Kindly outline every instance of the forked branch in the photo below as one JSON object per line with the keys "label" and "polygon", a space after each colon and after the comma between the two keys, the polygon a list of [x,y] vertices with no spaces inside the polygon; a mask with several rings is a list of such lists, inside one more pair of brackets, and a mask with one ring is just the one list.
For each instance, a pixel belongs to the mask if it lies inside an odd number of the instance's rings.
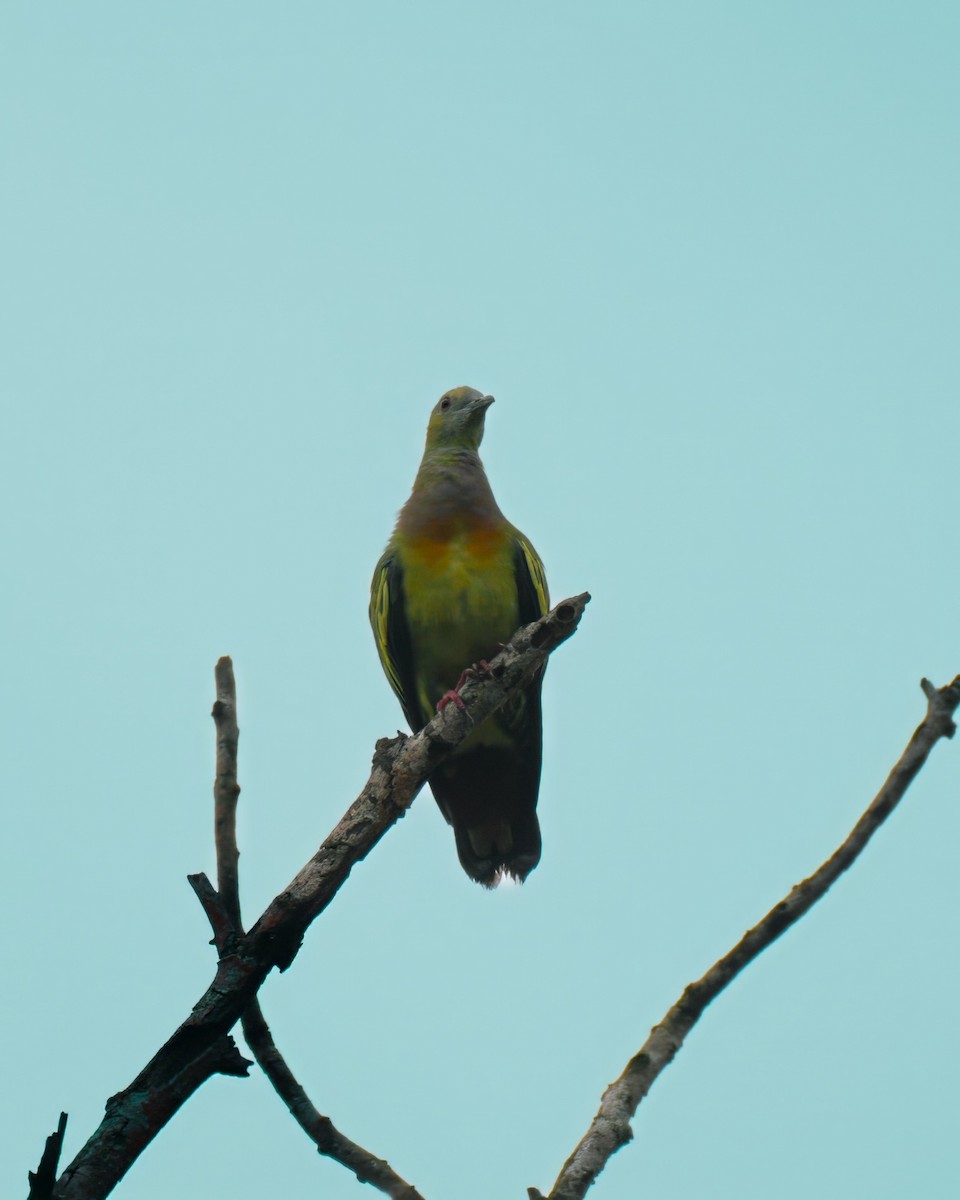
{"label": "forked branch", "polygon": [[[239,738],[235,676],[231,659],[223,656],[215,668],[216,699],[212,713],[216,724],[215,831],[219,894],[212,890],[203,876],[190,878],[210,921],[219,954],[227,953],[235,936],[242,934],[236,826],[236,810],[240,791],[237,766]],[[414,1187],[401,1178],[386,1162],[342,1134],[328,1117],[318,1112],[276,1045],[256,996],[240,1018],[244,1037],[255,1058],[291,1114],[322,1154],[333,1159],[354,1173],[360,1182],[370,1183],[395,1200],[424,1200]]]}
{"label": "forked branch", "polygon": [[[214,979],[187,1018],[128,1087],[109,1100],[104,1120],[57,1182],[52,1193],[54,1200],[99,1200],[107,1195],[173,1114],[212,1073],[245,1074],[246,1065],[228,1036],[271,970],[290,966],[310,922],[326,908],[353,868],[407,810],[429,774],[470,732],[543,668],[550,653],[575,632],[590,596],[583,594],[560,603],[545,616],[518,631],[490,665],[489,675],[470,680],[461,691],[464,707],[449,706],[417,734],[378,741],[371,775],[360,795],[308,863],[267,908],[248,935],[240,936],[226,907],[209,897],[205,907],[223,924],[227,952],[220,957]],[[214,889],[198,878],[199,891]]]}

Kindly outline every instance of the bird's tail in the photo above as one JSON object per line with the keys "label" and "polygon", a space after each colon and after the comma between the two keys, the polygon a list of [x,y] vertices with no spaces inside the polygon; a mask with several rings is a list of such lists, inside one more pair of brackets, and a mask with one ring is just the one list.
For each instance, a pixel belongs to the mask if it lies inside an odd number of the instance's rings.
{"label": "bird's tail", "polygon": [[522,882],[540,860],[541,839],[536,810],[540,770],[534,776],[527,761],[505,748],[479,747],[454,757],[436,770],[429,781],[441,811],[453,828],[460,862],[469,877],[488,887],[494,887],[505,875]]}

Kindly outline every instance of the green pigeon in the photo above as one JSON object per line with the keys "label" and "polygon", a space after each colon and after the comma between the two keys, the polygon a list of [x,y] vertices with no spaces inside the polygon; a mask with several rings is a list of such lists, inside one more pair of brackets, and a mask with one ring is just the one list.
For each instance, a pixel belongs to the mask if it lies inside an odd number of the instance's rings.
{"label": "green pigeon", "polygon": [[[460,703],[457,693],[470,666],[492,659],[519,626],[535,620],[549,609],[543,564],[529,540],[504,517],[493,495],[478,453],[484,431],[485,415],[495,398],[465,386],[446,391],[434,407],[428,424],[425,450],[410,496],[400,512],[392,536],[374,572],[371,589],[370,618],[382,666],[413,731],[419,731],[449,699]],[[459,859],[468,876],[491,888],[507,875],[521,882],[540,860],[541,840],[536,810],[541,766],[541,672],[530,684],[468,735],[451,757],[431,774],[429,783],[441,811],[454,830]]]}

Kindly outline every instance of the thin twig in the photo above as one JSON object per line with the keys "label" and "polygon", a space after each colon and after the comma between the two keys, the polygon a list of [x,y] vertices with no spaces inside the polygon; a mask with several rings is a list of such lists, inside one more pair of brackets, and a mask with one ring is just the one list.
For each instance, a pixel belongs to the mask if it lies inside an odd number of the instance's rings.
{"label": "thin twig", "polygon": [[[216,725],[215,835],[219,890],[218,898],[205,879],[190,878],[211,922],[217,947],[224,952],[231,933],[242,934],[236,827],[236,811],[240,788],[238,782],[238,736],[236,688],[231,658],[223,656],[215,667],[216,700],[212,712]],[[353,1171],[360,1182],[374,1185],[394,1200],[424,1200],[417,1190],[394,1172],[389,1164],[342,1134],[329,1118],[317,1111],[276,1045],[257,998],[253,1000],[241,1017],[244,1037],[254,1057],[293,1116],[321,1153]]]}
{"label": "thin twig", "polygon": [[310,922],[328,905],[356,863],[360,862],[407,809],[431,772],[470,732],[543,668],[549,654],[575,632],[590,596],[585,594],[562,602],[536,622],[517,631],[506,648],[490,663],[490,674],[470,680],[461,691],[465,709],[450,705],[415,736],[379,740],[370,777],[362,792],[314,856],[282,893],[273,900],[249,934],[237,939],[236,948],[219,959],[215,978],[184,1022],[125,1091],[112,1098],[100,1126],[59,1179],[53,1193],[54,1200],[102,1200],[179,1107],[226,1060],[218,1045],[249,1005],[271,969],[290,965]]}
{"label": "thin twig", "polygon": [[210,923],[213,934],[213,943],[221,956],[226,956],[235,945],[238,929],[228,914],[222,897],[212,885],[205,873],[187,875],[187,879],[194,891]]}
{"label": "thin twig", "polygon": [[239,733],[236,711],[236,691],[232,660],[227,655],[218,660],[215,670],[216,699],[212,711],[216,727],[216,773],[214,787],[215,815],[215,843],[218,878],[218,889],[223,905],[237,932],[241,933],[238,875],[238,850],[236,838],[236,812],[240,791],[237,774],[237,758]]}
{"label": "thin twig", "polygon": [[333,1159],[354,1173],[360,1182],[371,1184],[395,1200],[423,1200],[421,1194],[394,1171],[387,1161],[379,1158],[341,1133],[329,1118],[319,1113],[277,1049],[258,1002],[254,1000],[243,1015],[242,1025],[245,1038],[259,1064],[299,1125],[318,1148],[319,1153]]}
{"label": "thin twig", "polygon": [[47,1137],[44,1150],[36,1172],[28,1171],[28,1178],[30,1186],[28,1200],[49,1200],[56,1180],[56,1173],[65,1133],[68,1117],[65,1112],[61,1112],[56,1131]]}
{"label": "thin twig", "polygon": [[[684,1040],[707,1006],[746,966],[820,900],[837,878],[852,865],[884,820],[893,811],[939,739],[953,737],[956,727],[952,717],[960,702],[960,675],[950,685],[938,690],[926,678],[920,683],[929,703],[927,714],[874,800],[864,812],[843,844],[813,875],[799,884],[698,981],[688,985],[680,999],[672,1006],[616,1082],[606,1088],[599,1109],[583,1139],[569,1157],[546,1200],[581,1200],[613,1154],[633,1137],[629,1122],[662,1070],[673,1060]],[[529,1188],[529,1200],[545,1200],[537,1189]]]}

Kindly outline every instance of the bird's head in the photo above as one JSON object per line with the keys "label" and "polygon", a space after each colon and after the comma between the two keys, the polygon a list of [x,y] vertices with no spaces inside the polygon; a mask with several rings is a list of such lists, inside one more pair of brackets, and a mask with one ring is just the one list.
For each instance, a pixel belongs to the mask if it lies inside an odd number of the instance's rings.
{"label": "bird's head", "polygon": [[484,394],[470,387],[457,387],[446,392],[437,403],[432,411],[427,432],[427,449],[460,449],[478,452],[483,435],[486,409],[495,401],[493,396]]}

